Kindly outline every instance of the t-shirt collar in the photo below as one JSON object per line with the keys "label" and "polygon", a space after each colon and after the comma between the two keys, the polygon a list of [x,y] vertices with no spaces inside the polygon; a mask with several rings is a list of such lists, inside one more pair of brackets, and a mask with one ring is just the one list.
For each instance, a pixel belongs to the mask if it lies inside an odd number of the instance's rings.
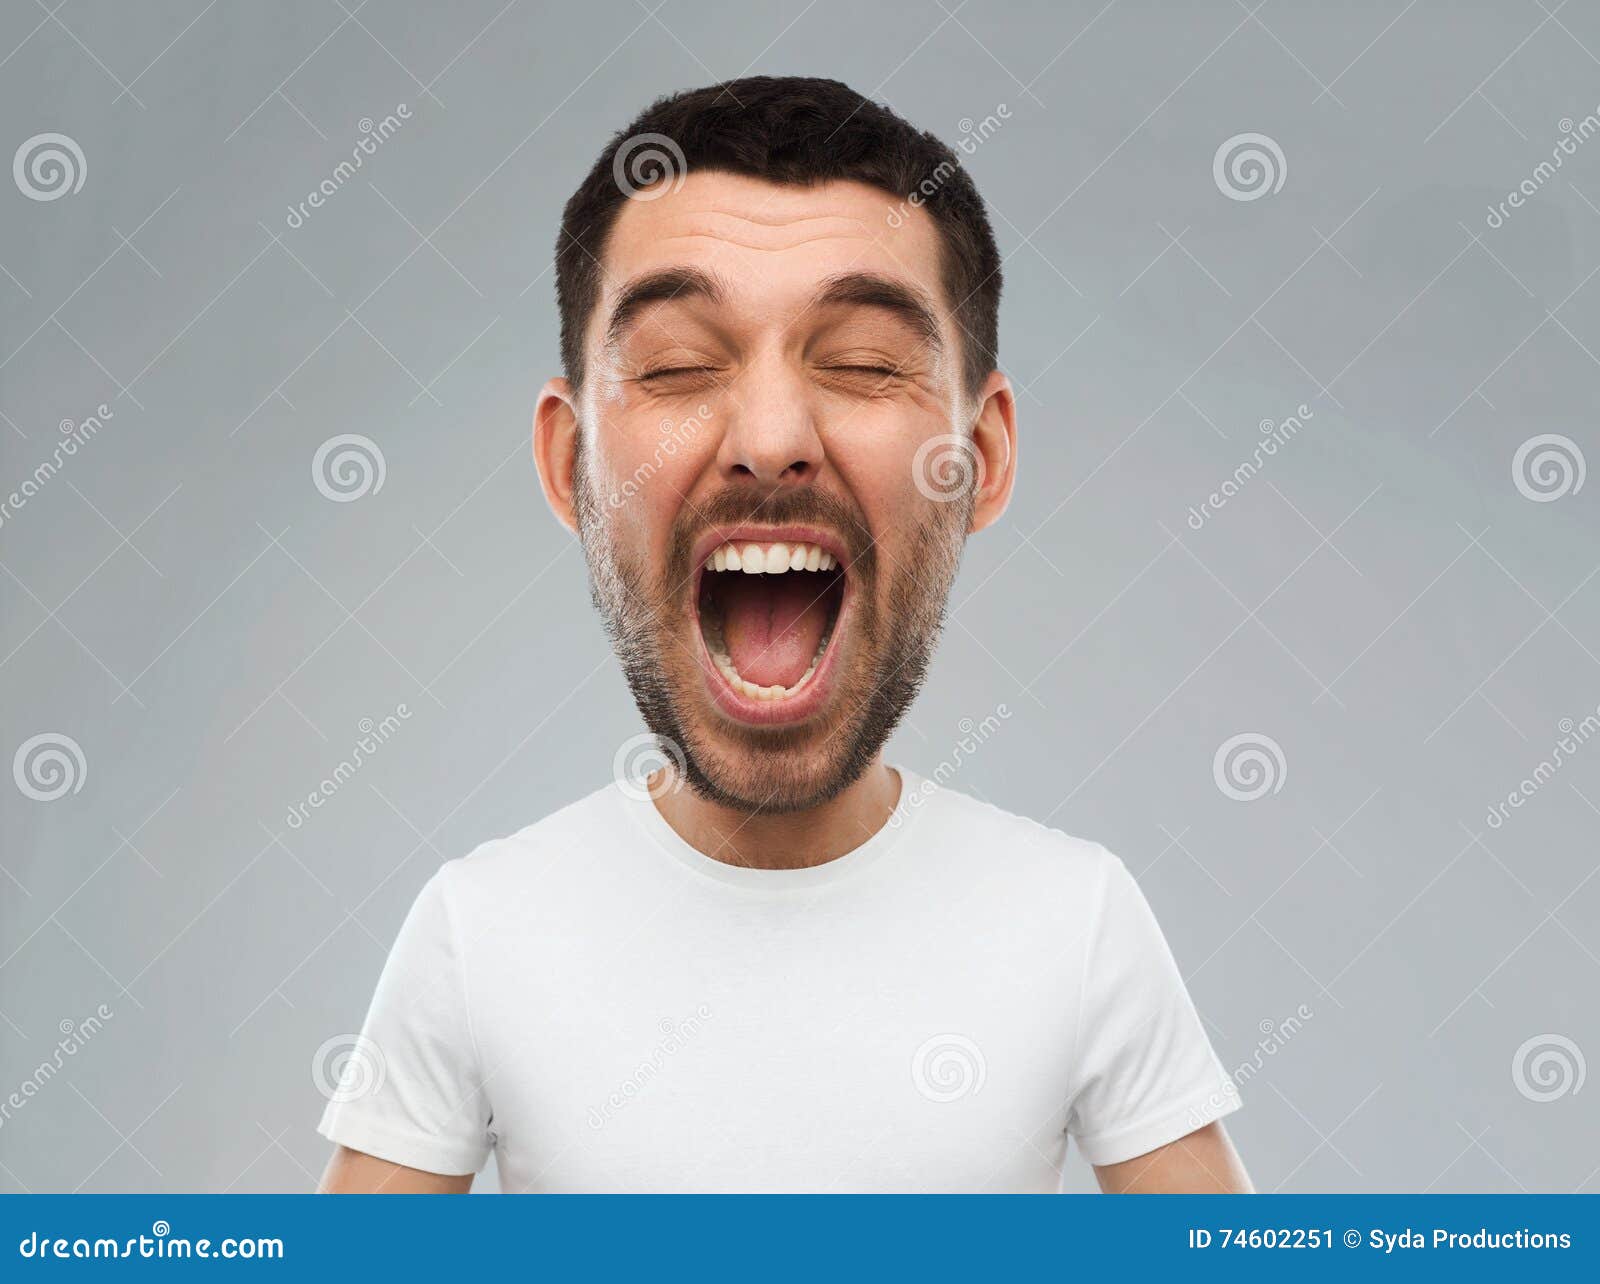
{"label": "t-shirt collar", "polygon": [[734,886],[770,892],[812,889],[834,884],[878,863],[905,840],[927,798],[922,778],[903,767],[889,764],[901,782],[899,798],[887,821],[860,845],[823,864],[795,869],[765,869],[733,864],[704,854],[683,839],[667,822],[649,797],[612,785],[613,796],[638,828],[663,852],[697,874]]}

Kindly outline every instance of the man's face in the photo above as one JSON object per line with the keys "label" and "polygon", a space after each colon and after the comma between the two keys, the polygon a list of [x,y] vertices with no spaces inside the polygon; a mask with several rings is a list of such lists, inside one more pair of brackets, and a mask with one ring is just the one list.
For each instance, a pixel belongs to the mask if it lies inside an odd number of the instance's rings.
{"label": "man's face", "polygon": [[855,182],[799,188],[717,173],[698,173],[627,202],[605,249],[602,293],[586,334],[587,372],[576,408],[578,427],[573,504],[596,598],[647,726],[680,747],[687,780],[703,797],[745,810],[782,811],[815,806],[847,787],[871,764],[925,675],[971,516],[976,454],[962,445],[972,421],[960,384],[962,344],[940,284],[938,231],[920,208],[891,219],[895,201]]}

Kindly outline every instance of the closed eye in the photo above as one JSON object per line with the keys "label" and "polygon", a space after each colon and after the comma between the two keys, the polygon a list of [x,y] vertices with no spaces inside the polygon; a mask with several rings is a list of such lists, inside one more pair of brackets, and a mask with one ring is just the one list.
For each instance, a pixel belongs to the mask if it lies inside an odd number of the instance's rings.
{"label": "closed eye", "polygon": [[702,367],[686,366],[669,368],[647,372],[638,376],[638,381],[642,383],[673,376],[694,375],[709,375],[717,373],[715,367]]}

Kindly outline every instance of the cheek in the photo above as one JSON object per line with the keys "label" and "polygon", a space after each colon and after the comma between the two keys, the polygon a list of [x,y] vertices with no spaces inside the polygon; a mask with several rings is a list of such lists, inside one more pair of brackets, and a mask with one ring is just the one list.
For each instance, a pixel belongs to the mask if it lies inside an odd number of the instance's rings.
{"label": "cheek", "polygon": [[853,499],[861,507],[875,538],[893,540],[901,517],[920,499],[913,483],[913,463],[921,443],[942,429],[938,422],[922,415],[897,413],[878,415],[858,414],[839,430],[824,437],[829,461],[844,481]]}
{"label": "cheek", "polygon": [[600,504],[617,530],[632,539],[663,541],[683,505],[683,496],[690,494],[716,449],[708,408],[698,407],[671,416],[641,415],[602,422],[594,455],[597,461],[595,482]]}

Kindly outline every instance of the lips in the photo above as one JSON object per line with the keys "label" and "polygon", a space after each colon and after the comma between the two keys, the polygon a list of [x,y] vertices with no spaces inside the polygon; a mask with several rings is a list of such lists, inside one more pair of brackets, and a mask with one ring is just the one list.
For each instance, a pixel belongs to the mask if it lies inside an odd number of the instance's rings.
{"label": "lips", "polygon": [[839,538],[830,531],[801,527],[743,527],[706,532],[696,544],[694,606],[702,667],[711,697],[720,710],[737,721],[759,725],[788,724],[811,716],[826,702],[851,608],[850,576]]}

